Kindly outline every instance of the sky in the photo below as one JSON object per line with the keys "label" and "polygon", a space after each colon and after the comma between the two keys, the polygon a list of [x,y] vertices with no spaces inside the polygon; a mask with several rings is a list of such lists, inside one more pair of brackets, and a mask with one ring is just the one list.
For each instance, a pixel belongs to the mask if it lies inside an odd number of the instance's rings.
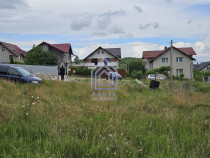
{"label": "sky", "polygon": [[165,46],[169,46],[172,39],[174,47],[192,47],[198,55],[194,56],[197,62],[210,61],[210,0],[0,0],[0,41],[2,41],[18,45],[21,48],[26,51],[30,50],[34,44],[37,45],[43,41],[50,43],[70,43],[74,54],[79,56],[80,60],[84,58],[100,46],[107,48],[121,48],[121,53],[122,57],[142,57],[142,52],[148,50],[162,50]]}

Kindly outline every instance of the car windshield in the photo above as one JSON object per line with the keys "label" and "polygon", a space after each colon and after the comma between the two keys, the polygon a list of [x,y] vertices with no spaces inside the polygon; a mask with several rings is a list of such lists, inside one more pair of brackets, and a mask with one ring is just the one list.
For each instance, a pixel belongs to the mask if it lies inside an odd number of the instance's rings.
{"label": "car windshield", "polygon": [[27,71],[21,68],[17,68],[17,70],[22,76],[26,77],[27,76],[31,76],[31,74]]}

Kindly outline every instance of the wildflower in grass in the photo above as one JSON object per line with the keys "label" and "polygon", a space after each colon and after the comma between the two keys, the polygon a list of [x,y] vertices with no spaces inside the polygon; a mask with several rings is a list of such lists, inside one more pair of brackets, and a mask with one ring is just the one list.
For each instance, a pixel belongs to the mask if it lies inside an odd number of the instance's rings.
{"label": "wildflower in grass", "polygon": [[109,150],[108,146],[107,148],[106,148],[108,152]]}
{"label": "wildflower in grass", "polygon": [[32,105],[36,104],[34,103],[36,102],[32,102]]}
{"label": "wildflower in grass", "polygon": [[33,99],[33,96],[32,97]]}
{"label": "wildflower in grass", "polygon": [[39,99],[39,97],[36,98]]}
{"label": "wildflower in grass", "polygon": [[22,106],[23,109],[25,106]]}
{"label": "wildflower in grass", "polygon": [[25,114],[28,115],[28,113]]}
{"label": "wildflower in grass", "polygon": [[204,123],[207,124],[208,124],[208,120],[205,120]]}

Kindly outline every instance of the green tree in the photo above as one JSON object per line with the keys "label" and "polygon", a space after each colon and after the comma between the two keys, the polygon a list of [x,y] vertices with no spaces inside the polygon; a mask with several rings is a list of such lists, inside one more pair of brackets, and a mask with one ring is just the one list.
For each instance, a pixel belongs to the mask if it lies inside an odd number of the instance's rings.
{"label": "green tree", "polygon": [[130,60],[128,64],[129,68],[129,74],[132,74],[134,70],[135,71],[141,71],[144,75],[145,71],[145,67],[144,62],[142,59],[132,59],[134,60]]}
{"label": "green tree", "polygon": [[14,64],[14,60],[12,55],[10,59],[10,64]]}
{"label": "green tree", "polygon": [[57,65],[58,63],[57,57],[49,52],[50,51],[44,51],[41,46],[40,48],[39,46],[34,48],[26,54],[25,64],[34,65]]}
{"label": "green tree", "polygon": [[79,64],[81,61],[77,55],[74,60],[75,65],[76,64]]}

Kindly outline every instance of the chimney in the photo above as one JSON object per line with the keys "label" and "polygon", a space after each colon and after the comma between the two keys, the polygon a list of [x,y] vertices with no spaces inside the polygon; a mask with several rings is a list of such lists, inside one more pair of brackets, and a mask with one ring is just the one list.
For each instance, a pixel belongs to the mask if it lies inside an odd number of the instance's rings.
{"label": "chimney", "polygon": [[198,61],[196,65],[198,68],[199,64]]}
{"label": "chimney", "polygon": [[167,48],[167,46],[165,46],[164,49],[165,51]]}
{"label": "chimney", "polygon": [[33,44],[33,49],[35,46],[35,44]]}

